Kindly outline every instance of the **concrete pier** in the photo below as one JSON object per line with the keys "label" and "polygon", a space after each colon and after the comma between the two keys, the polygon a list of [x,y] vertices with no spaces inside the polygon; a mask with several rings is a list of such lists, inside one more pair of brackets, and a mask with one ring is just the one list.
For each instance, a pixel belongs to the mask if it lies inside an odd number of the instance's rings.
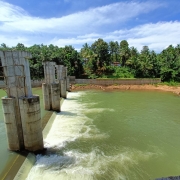
{"label": "concrete pier", "polygon": [[24,138],[24,145],[26,150],[33,151],[41,150],[43,146],[42,126],[41,123],[40,105],[39,96],[35,96],[35,95],[29,98],[27,97],[23,97],[19,98],[19,107],[20,105],[21,118],[23,119],[22,123]]}
{"label": "concrete pier", "polygon": [[6,127],[7,136],[9,144],[8,142],[8,146],[11,151],[12,150],[16,151],[22,148],[23,147],[20,141],[22,137],[19,137],[18,131],[18,127],[16,119],[16,99],[14,98],[2,98],[2,106],[4,114],[4,120]]}
{"label": "concrete pier", "polygon": [[54,83],[55,84],[51,84],[50,88],[51,86],[51,94],[52,108],[54,111],[59,112],[61,111],[60,106],[60,95],[59,97],[60,93],[60,91],[59,82],[58,84]]}
{"label": "concrete pier", "polygon": [[44,109],[47,110],[51,110],[52,108],[51,97],[50,99],[51,95],[50,88],[49,86],[51,85],[44,83],[43,82],[42,87],[43,99]]}
{"label": "concrete pier", "polygon": [[65,79],[61,79],[60,82],[60,89],[61,87],[60,91],[61,97],[65,98],[66,99],[67,98],[66,87],[66,80]]}
{"label": "concrete pier", "polygon": [[69,93],[70,91],[70,77],[68,75],[67,77],[66,83],[67,87],[66,88]]}
{"label": "concrete pier", "polygon": [[48,62],[43,62],[44,67],[45,83],[42,84],[43,94],[44,106],[45,110],[53,110],[59,112],[60,112],[60,90],[59,81],[57,81],[57,76],[59,76],[59,71],[57,72],[56,68],[56,64],[55,62],[51,62],[47,61]]}
{"label": "concrete pier", "polygon": [[58,82],[59,80],[60,92],[60,96],[64,98],[67,98],[67,95],[66,91],[68,90],[67,85],[68,81],[67,83],[67,68],[62,65],[56,65],[57,76]]}
{"label": "concrete pier", "polygon": [[[0,57],[4,75],[3,74],[5,85],[5,89],[7,93],[7,97],[2,98],[3,107],[5,124],[6,124],[8,143],[10,150],[17,150],[26,149],[32,151],[37,151],[43,149],[43,144],[41,124],[40,111],[40,106],[39,97],[36,97],[36,103],[32,103],[32,99],[34,99],[34,96],[32,94],[30,73],[29,64],[28,58],[32,57],[29,52],[13,51],[0,51]],[[35,120],[38,122],[36,126],[32,126]],[[34,114],[32,115],[31,111],[33,108]]]}

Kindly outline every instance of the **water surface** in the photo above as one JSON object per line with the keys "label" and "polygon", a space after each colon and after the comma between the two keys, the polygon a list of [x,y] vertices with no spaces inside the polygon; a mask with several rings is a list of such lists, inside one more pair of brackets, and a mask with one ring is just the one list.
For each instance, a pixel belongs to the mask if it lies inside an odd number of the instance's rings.
{"label": "water surface", "polygon": [[30,172],[27,179],[32,180],[41,179],[45,180],[54,179],[74,179],[80,179],[84,180],[89,179],[97,180],[122,179],[139,180],[150,179],[175,175],[180,175],[180,163],[179,159],[180,149],[180,111],[179,107],[180,103],[180,97],[170,93],[151,91],[131,91],[109,92],[86,91],[84,92],[74,92],[68,94],[68,99],[64,101],[62,108],[62,112],[58,114],[45,141],[45,145],[48,149],[46,155],[37,155],[37,160]]}

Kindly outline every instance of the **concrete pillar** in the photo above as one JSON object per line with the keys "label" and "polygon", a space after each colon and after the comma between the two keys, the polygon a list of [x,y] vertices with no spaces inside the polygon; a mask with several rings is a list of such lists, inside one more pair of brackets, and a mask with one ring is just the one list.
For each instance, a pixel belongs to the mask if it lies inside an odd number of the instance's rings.
{"label": "concrete pillar", "polygon": [[43,145],[42,126],[41,121],[40,104],[39,97],[38,95],[34,95],[30,97],[20,97],[19,100],[20,111],[21,115],[23,132],[24,137],[24,141],[25,149],[30,151],[34,151],[43,150]]}
{"label": "concrete pillar", "polygon": [[66,88],[69,93],[70,91],[70,78],[71,77],[67,76],[66,81],[66,85],[67,87]]}
{"label": "concrete pillar", "polygon": [[66,82],[67,74],[67,69],[68,68],[64,67],[62,69],[62,79],[66,81],[64,81],[65,86],[64,84],[65,88],[65,92],[67,89],[67,80]]}
{"label": "concrete pillar", "polygon": [[60,91],[61,97],[66,98],[67,98],[66,87],[66,81],[67,80],[64,79],[60,80],[60,84],[61,92]]}
{"label": "concrete pillar", "polygon": [[47,110],[51,110],[52,109],[51,94],[50,85],[45,83],[43,83],[42,86],[43,97],[44,109]]}
{"label": "concrete pillar", "polygon": [[55,67],[56,63],[55,62],[47,61],[45,62],[43,62],[44,69],[45,83],[50,84],[55,82]]}
{"label": "concrete pillar", "polygon": [[17,135],[19,135],[18,130],[18,125],[16,121],[16,99],[14,98],[4,98],[6,97],[2,98],[2,105],[4,116],[4,120],[6,127],[7,136],[8,140],[8,146],[10,150],[12,150],[16,151],[22,149],[24,147],[21,143],[20,140],[22,139]]}
{"label": "concrete pillar", "polygon": [[7,131],[8,142],[10,150],[17,150],[26,149],[31,151],[35,151],[43,149],[43,145],[42,132],[40,120],[41,119],[40,114],[39,97],[34,96],[32,95],[31,82],[30,74],[29,63],[27,59],[32,57],[29,52],[15,51],[0,51],[0,57],[3,68],[7,94],[7,98],[2,98],[5,122]]}
{"label": "concrete pillar", "polygon": [[59,83],[54,83],[50,85],[51,89],[51,95],[52,105],[52,109],[55,111],[60,112],[60,95],[59,97],[60,93],[60,90]]}
{"label": "concrete pillar", "polygon": [[63,65],[56,65],[57,74],[57,78],[58,80],[63,79],[62,71],[63,69]]}
{"label": "concrete pillar", "polygon": [[44,105],[45,109],[48,110],[60,111],[60,92],[59,79],[58,79],[61,75],[60,70],[58,70],[62,68],[61,66],[57,66],[55,62],[43,62],[44,68],[45,79],[45,83],[42,85],[43,89],[43,93]]}

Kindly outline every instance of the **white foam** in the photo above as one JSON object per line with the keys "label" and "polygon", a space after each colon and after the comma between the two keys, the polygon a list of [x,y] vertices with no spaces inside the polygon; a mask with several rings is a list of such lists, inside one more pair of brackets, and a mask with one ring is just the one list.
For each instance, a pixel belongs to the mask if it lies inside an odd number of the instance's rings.
{"label": "white foam", "polygon": [[88,153],[83,153],[76,150],[67,151],[63,153],[63,156],[54,155],[46,156],[38,156],[36,164],[32,170],[31,174],[28,178],[28,180],[42,178],[41,175],[43,175],[43,180],[48,180],[48,178],[53,179],[84,179],[99,179],[96,177],[101,177],[104,179],[128,179],[129,175],[132,174],[132,169],[136,169],[139,174],[145,174],[142,169],[140,169],[138,164],[142,161],[146,161],[154,156],[158,155],[157,153],[149,152],[145,152],[139,151],[135,149],[127,149],[120,150],[120,152],[114,155],[109,155],[111,156],[106,155],[101,151],[97,148]]}
{"label": "white foam", "polygon": [[[84,113],[91,112],[102,112],[108,109],[104,108],[100,108],[96,109],[92,108],[86,109],[87,105],[84,103],[77,101],[81,96],[85,95],[85,92],[81,92],[77,93],[69,93],[68,96],[69,99],[65,100],[62,107],[62,112],[56,116],[54,122],[50,131],[45,140],[45,147],[49,148],[55,151],[49,155],[43,156],[38,154],[36,163],[29,174],[27,180],[51,180],[49,179],[57,180],[61,179],[66,180],[66,179],[81,180],[92,180],[100,178],[109,180],[110,179],[128,179],[129,175],[133,173],[132,170],[133,169],[140,174],[145,174],[146,172],[139,168],[139,161],[148,161],[148,159],[153,157],[157,155],[158,151],[156,150],[152,152],[142,152],[135,149],[116,149],[115,154],[111,155],[106,154],[101,150],[97,147],[93,149],[89,152],[80,152],[82,151],[73,149],[69,150],[65,149],[61,151],[62,148],[66,146],[67,143],[74,141],[78,139],[82,139],[86,140],[95,139],[103,140],[103,138],[108,138],[108,134],[100,132],[97,128],[93,123],[93,119],[88,118]],[[135,174],[133,179],[136,179]]]}

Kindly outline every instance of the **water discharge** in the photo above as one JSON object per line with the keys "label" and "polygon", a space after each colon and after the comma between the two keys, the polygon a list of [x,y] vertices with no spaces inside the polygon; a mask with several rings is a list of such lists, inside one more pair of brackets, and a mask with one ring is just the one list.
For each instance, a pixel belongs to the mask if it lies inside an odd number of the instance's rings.
{"label": "water discharge", "polygon": [[[180,124],[179,120],[180,112],[178,107],[180,102],[180,98],[169,93],[151,92],[102,92],[88,91],[86,92],[74,92],[68,94],[68,99],[65,100],[62,107],[62,112],[57,115],[45,140],[45,146],[47,149],[46,155],[37,155],[35,164],[28,175],[27,180],[37,180],[41,179],[46,180],[52,179],[55,180],[64,179],[91,180],[120,179],[124,180],[131,179],[129,180],[151,179],[164,176],[177,175],[180,171],[180,162],[177,158],[180,152]],[[173,102],[172,108],[168,102]]]}

